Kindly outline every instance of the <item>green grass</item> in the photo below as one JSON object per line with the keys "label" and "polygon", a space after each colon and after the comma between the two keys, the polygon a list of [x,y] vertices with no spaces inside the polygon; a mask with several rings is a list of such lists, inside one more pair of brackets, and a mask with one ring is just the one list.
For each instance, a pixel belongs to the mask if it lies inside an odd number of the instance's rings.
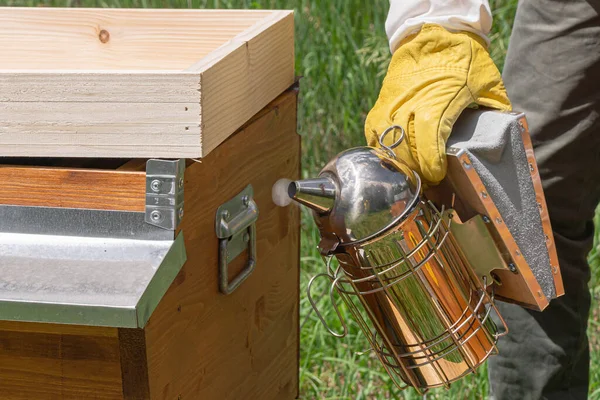
{"label": "green grass", "polygon": [[[314,175],[326,161],[342,149],[363,144],[363,124],[366,114],[376,99],[390,56],[383,28],[388,5],[388,0],[301,0],[295,1],[273,0],[249,1],[237,0],[41,0],[0,0],[0,5],[33,6],[142,7],[191,8],[283,8],[296,10],[296,72],[302,76],[299,115],[299,130],[303,138],[303,176]],[[303,210],[302,228],[301,317],[303,321],[308,316],[301,330],[301,394],[304,399],[354,399],[358,400],[395,398],[414,399],[421,398],[411,389],[399,394],[371,354],[357,355],[356,350],[367,348],[367,343],[355,324],[350,323],[350,334],[342,339],[333,338],[322,327],[314,314],[309,315],[310,306],[304,293],[309,278],[325,268],[315,248],[319,238],[310,215]],[[600,400],[600,314],[598,304],[600,293],[600,244],[597,235],[590,261],[594,270],[591,286],[595,301],[589,329],[592,346],[592,364],[590,398]],[[502,67],[507,47],[517,0],[491,0],[495,20],[490,51],[498,66]],[[478,399],[487,397],[488,384],[483,367],[478,373],[454,384],[450,390],[433,390],[427,398],[450,399]],[[320,304],[330,324],[339,329],[334,313],[324,300]],[[314,286],[316,298],[327,289],[324,281]],[[600,227],[600,213],[595,222]]]}

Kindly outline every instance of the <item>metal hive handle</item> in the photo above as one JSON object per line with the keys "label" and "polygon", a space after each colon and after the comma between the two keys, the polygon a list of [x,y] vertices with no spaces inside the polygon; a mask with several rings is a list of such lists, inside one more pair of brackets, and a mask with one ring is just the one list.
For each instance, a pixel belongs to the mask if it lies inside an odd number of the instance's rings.
{"label": "metal hive handle", "polygon": [[[219,290],[227,296],[237,289],[253,272],[257,264],[256,237],[256,223],[259,213],[258,207],[253,197],[253,190],[252,185],[248,185],[243,191],[219,207],[216,212],[215,229],[216,235],[219,240]],[[229,282],[229,263],[245,251],[247,250],[248,258],[244,268],[233,280]]]}

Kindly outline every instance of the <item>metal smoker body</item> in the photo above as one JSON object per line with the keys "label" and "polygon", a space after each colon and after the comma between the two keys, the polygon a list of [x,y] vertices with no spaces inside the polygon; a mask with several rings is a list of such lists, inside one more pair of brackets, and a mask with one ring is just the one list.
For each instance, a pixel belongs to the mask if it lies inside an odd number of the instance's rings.
{"label": "metal smoker body", "polygon": [[[389,374],[400,387],[412,386],[422,391],[432,387],[446,386],[477,368],[487,357],[495,352],[497,338],[507,332],[506,324],[499,330],[489,316],[492,311],[498,313],[488,287],[491,283],[486,276],[477,276],[449,229],[456,217],[452,210],[440,210],[420,196],[421,184],[418,175],[403,163],[395,158],[391,148],[383,145],[383,138],[390,130],[382,135],[382,148],[360,147],[345,151],[329,162],[316,179],[292,182],[289,188],[289,196],[314,210],[314,216],[322,237],[319,247],[322,254],[330,259],[333,255],[340,263],[335,271],[328,261],[328,273],[315,276],[308,287],[309,300],[315,308],[309,289],[316,278],[327,277],[332,281],[330,295],[339,316],[334,294],[341,297],[367,337],[373,349]],[[343,333],[329,331],[337,336],[345,336],[346,326]],[[391,147],[400,143],[401,138]]]}

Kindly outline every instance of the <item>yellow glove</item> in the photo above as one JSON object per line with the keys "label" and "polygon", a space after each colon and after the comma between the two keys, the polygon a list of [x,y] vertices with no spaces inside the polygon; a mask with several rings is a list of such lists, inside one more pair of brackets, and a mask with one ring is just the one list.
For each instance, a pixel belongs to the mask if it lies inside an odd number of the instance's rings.
{"label": "yellow glove", "polygon": [[[511,107],[499,72],[489,55],[484,42],[478,35],[466,32],[452,33],[437,25],[425,24],[416,35],[405,40],[393,55],[377,101],[367,117],[365,125],[366,138],[370,146],[378,146],[379,135],[390,125],[399,125],[404,128],[406,133],[403,143],[395,149],[396,155],[419,173],[425,184],[434,185],[440,182],[446,174],[446,143],[455,122],[463,110],[473,103],[492,108],[510,111]],[[399,137],[399,131],[385,139],[385,144],[389,145]]]}

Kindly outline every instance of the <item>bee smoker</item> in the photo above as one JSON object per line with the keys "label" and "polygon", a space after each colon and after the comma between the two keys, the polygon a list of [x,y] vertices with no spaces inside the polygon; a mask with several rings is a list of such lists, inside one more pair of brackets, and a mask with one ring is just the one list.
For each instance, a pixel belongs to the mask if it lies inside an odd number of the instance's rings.
{"label": "bee smoker", "polygon": [[[448,151],[450,171],[444,183],[425,195],[418,175],[394,155],[393,149],[401,143],[405,134],[400,126],[392,126],[381,134],[380,148],[358,147],[342,152],[324,167],[317,178],[291,182],[287,192],[292,199],[312,209],[321,237],[319,249],[327,261],[327,271],[312,278],[308,287],[308,297],[322,323],[335,336],[342,337],[348,332],[335,299],[341,298],[367,338],[374,352],[396,384],[402,388],[411,386],[424,393],[428,388],[449,385],[477,368],[490,356],[497,352],[496,344],[499,337],[507,333],[508,329],[495,304],[495,291],[503,292],[500,298],[541,310],[548,302],[525,258],[521,256],[518,245],[502,218],[491,193],[487,192],[472,163],[473,154],[455,148]],[[317,278],[327,278],[331,283],[329,294],[334,308],[342,323],[342,333],[328,327],[311,295],[311,288]],[[331,260],[334,256],[340,265],[334,269]],[[392,135],[396,138],[393,144],[385,145]],[[561,294],[557,284],[554,296]],[[549,254],[553,248],[551,242],[548,246]],[[510,114],[513,121],[521,120]]]}

